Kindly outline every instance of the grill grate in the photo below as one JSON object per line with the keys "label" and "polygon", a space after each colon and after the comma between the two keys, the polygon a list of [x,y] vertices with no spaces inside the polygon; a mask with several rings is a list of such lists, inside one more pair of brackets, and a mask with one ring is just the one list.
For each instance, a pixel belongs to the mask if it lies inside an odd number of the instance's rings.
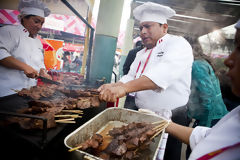
{"label": "grill grate", "polygon": [[[52,139],[63,132],[63,131],[67,126],[72,125],[74,129],[78,127],[105,109],[106,105],[105,103],[101,103],[99,107],[95,108],[88,108],[83,110],[84,113],[82,118],[76,121],[76,124],[57,124],[57,127],[53,128],[47,129],[47,119],[43,117],[25,114],[21,114],[17,113],[17,110],[25,108],[29,107],[28,106],[28,102],[32,100],[33,99],[21,97],[16,94],[0,98],[0,119],[1,123],[0,128],[0,132],[4,131],[10,133],[8,138],[11,138],[11,136],[17,137],[25,141],[29,142],[39,149],[44,149]],[[12,117],[19,117],[37,119],[41,119],[44,123],[43,122],[44,125],[42,130],[29,130],[23,129],[19,126],[15,124],[11,125],[6,125],[3,123],[7,120],[6,119]]]}

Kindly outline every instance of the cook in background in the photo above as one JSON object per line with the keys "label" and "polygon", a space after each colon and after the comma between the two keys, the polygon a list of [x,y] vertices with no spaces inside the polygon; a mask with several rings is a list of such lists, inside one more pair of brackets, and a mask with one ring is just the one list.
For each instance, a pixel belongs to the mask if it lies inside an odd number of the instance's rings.
{"label": "cook in background", "polygon": [[[130,68],[128,74],[122,77],[119,82],[112,84],[107,84],[103,85],[99,88],[100,94],[99,98],[106,101],[115,102],[119,98],[124,96],[129,93],[134,93],[136,106],[140,109],[148,109],[158,114],[169,118],[172,110],[172,120],[183,125],[188,125],[189,123],[187,117],[187,109],[186,105],[188,101],[190,93],[191,73],[193,58],[192,49],[187,40],[182,37],[168,34],[167,32],[168,28],[167,19],[175,15],[175,11],[169,7],[150,2],[148,2],[134,9],[133,14],[136,19],[140,21],[140,36],[144,44],[145,48],[138,52],[135,59]],[[173,137],[169,137],[167,142],[165,158],[163,159],[179,159],[181,152],[181,142]]]}
{"label": "cook in background", "polygon": [[39,39],[36,38],[37,34],[40,30],[44,22],[45,17],[49,15],[50,11],[41,1],[37,0],[21,0],[19,3],[18,9],[20,13],[19,18],[21,24],[17,26],[13,25],[8,25],[0,28],[0,89],[0,97],[10,95],[15,93],[12,89],[20,90],[23,88],[27,88],[33,86],[37,84],[36,78],[40,75],[47,78],[51,78],[45,71],[43,52],[43,47]]}
{"label": "cook in background", "polygon": [[[185,143],[190,144],[192,151],[189,160],[197,160],[195,159],[202,160],[208,159],[223,160],[240,160],[240,139],[239,135],[240,131],[240,105],[230,112],[223,117],[218,123],[211,128],[198,126],[194,128],[191,128],[179,125],[171,121],[169,125],[166,129],[166,132],[176,137]],[[230,77],[232,85],[232,90],[234,94],[240,97],[240,19],[236,26],[237,31],[235,37],[235,49],[223,63],[229,68],[227,75]]]}

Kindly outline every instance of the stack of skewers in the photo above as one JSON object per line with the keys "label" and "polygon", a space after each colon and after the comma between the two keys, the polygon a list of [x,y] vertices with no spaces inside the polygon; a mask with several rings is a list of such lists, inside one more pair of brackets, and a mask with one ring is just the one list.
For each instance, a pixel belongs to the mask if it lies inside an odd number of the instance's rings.
{"label": "stack of skewers", "polygon": [[[164,129],[168,126],[169,122],[165,120],[160,121],[151,123],[131,123],[125,126],[117,128],[116,127],[109,131],[107,135],[101,135],[101,133],[96,133],[89,139],[82,143],[76,144],[77,145],[68,151],[71,152],[79,149],[87,152],[103,159],[138,159],[143,155],[140,155],[142,151],[147,149],[155,137],[162,133]],[[105,143],[105,137],[109,137],[110,135],[111,139],[107,145],[103,143]]]}
{"label": "stack of skewers", "polygon": [[78,118],[82,118],[82,116],[79,116],[83,114],[83,111],[81,110],[63,110],[61,111],[68,114],[59,114],[55,115],[55,122],[58,123],[76,123],[75,119]]}

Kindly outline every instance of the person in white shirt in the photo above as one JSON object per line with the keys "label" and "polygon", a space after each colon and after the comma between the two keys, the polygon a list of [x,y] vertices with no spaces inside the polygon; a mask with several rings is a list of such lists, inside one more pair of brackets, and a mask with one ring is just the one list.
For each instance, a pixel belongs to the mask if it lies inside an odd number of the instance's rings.
{"label": "person in white shirt", "polygon": [[0,89],[0,97],[6,96],[16,93],[12,90],[20,90],[23,88],[28,88],[32,86],[36,85],[37,81],[36,79],[39,75],[43,76],[47,78],[51,78],[46,72],[44,64],[43,53],[43,47],[39,39],[36,38],[37,34],[40,30],[44,22],[46,16],[50,15],[50,11],[40,0],[20,0],[18,9],[20,13],[19,18],[21,25],[16,26],[14,25],[7,25],[0,28]]}
{"label": "person in white shirt", "polygon": [[[136,106],[140,109],[148,109],[162,116],[170,116],[172,110],[172,120],[183,125],[188,125],[186,113],[186,105],[188,101],[190,93],[191,76],[191,72],[193,60],[192,48],[188,42],[183,37],[167,34],[168,27],[167,20],[175,14],[174,10],[166,6],[150,2],[147,2],[134,9],[133,14],[136,19],[140,21],[140,36],[145,47],[137,53],[136,57],[130,68],[128,74],[122,77],[119,82],[112,84],[104,84],[99,88],[100,94],[99,98],[106,101],[115,102],[119,98],[124,96],[129,93],[134,93]],[[179,150],[181,144],[174,141],[172,147],[178,149],[178,151],[171,150],[169,153],[170,156],[180,155],[181,150]],[[170,148],[167,144],[167,150]],[[176,158],[167,158],[171,160]],[[171,153],[175,151],[175,155]],[[170,143],[169,139],[168,143]]]}
{"label": "person in white shirt", "polygon": [[[209,159],[214,160],[240,160],[240,106],[238,106],[222,118],[216,125],[211,128],[198,126],[195,128],[191,128],[179,125],[171,121],[166,130],[166,132],[176,137],[185,143],[190,144],[192,151],[191,156],[190,154],[189,160],[205,160]],[[230,69],[227,74],[230,78],[232,86],[232,90],[234,94],[240,97],[240,19],[235,26],[237,30],[235,37],[235,48],[229,56],[223,63]]]}

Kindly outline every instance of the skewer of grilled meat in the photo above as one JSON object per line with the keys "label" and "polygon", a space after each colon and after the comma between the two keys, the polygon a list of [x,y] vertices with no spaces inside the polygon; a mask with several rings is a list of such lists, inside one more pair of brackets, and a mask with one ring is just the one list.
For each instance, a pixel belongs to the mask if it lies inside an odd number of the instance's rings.
{"label": "skewer of grilled meat", "polygon": [[24,88],[20,91],[18,93],[19,96],[27,97],[31,97],[33,99],[37,100],[41,98],[42,97],[50,97],[55,93],[56,89],[57,86],[55,85],[45,85],[41,86],[34,86],[29,89]]}
{"label": "skewer of grilled meat", "polygon": [[102,144],[103,140],[103,139],[102,135],[98,134],[94,134],[90,139],[88,139],[84,142],[80,144],[76,144],[76,147],[73,148],[68,151],[71,152],[78,149],[84,150],[83,151],[92,149],[96,149]]}

